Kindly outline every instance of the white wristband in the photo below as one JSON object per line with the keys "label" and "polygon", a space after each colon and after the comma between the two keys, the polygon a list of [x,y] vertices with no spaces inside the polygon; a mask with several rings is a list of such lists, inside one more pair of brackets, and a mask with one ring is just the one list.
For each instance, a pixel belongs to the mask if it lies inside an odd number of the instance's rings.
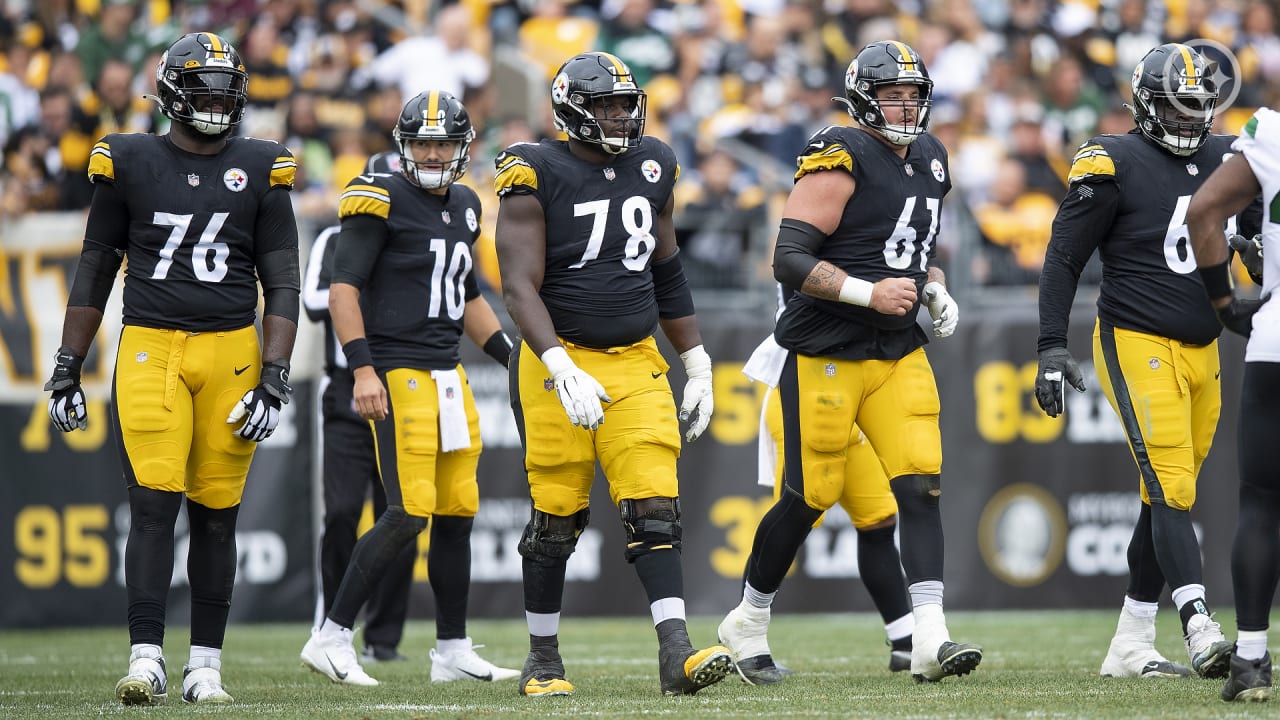
{"label": "white wristband", "polygon": [[557,377],[564,373],[570,372],[576,367],[563,346],[558,344],[544,351],[540,358],[541,360],[553,377]]}
{"label": "white wristband", "polygon": [[681,359],[685,368],[687,376],[692,377],[699,374],[710,374],[712,363],[711,359],[705,350],[703,345],[698,345],[680,354]]}
{"label": "white wristband", "polygon": [[850,276],[844,282],[839,293],[839,302],[866,307],[870,305],[874,285],[870,282]]}

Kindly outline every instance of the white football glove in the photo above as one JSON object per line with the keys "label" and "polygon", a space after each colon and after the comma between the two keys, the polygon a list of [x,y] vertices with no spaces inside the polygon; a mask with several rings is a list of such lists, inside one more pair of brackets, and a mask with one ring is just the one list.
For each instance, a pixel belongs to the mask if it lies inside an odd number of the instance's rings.
{"label": "white football glove", "polygon": [[562,345],[556,345],[544,352],[540,358],[552,375],[558,397],[572,425],[595,430],[603,420],[604,415],[601,401],[612,402],[602,385],[589,374],[575,365]]}
{"label": "white football glove", "polygon": [[43,389],[53,392],[48,401],[48,412],[52,422],[61,432],[70,432],[76,429],[86,430],[88,423],[85,395],[80,383],[81,367],[85,359],[64,346],[55,356],[56,364],[54,373]]}
{"label": "white football glove", "polygon": [[959,319],[959,310],[958,305],[942,284],[935,281],[927,283],[923,290],[926,303],[933,322],[934,333],[936,337],[943,338],[948,337],[954,333]]}
{"label": "white football glove", "polygon": [[705,431],[708,426],[714,410],[712,375],[712,361],[701,344],[679,355],[686,370],[687,379],[678,416],[680,421],[691,421],[685,436],[686,442],[693,442]]}
{"label": "white football glove", "polygon": [[248,391],[232,409],[226,421],[230,425],[241,424],[234,432],[242,438],[255,442],[261,442],[271,435],[279,423],[281,406],[288,403],[293,390],[288,384],[288,365],[275,362],[263,365],[260,383],[254,388]]}

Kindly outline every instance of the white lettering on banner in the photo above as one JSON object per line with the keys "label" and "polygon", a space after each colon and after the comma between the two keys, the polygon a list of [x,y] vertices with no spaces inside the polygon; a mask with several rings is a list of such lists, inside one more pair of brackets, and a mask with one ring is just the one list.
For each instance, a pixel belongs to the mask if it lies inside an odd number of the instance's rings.
{"label": "white lettering on banner", "polygon": [[1127,441],[1122,424],[1100,388],[1094,366],[1090,363],[1081,363],[1080,367],[1087,390],[1083,394],[1070,389],[1066,393],[1066,410],[1067,428],[1066,435],[1069,442],[1078,444],[1097,443],[1119,443]]}

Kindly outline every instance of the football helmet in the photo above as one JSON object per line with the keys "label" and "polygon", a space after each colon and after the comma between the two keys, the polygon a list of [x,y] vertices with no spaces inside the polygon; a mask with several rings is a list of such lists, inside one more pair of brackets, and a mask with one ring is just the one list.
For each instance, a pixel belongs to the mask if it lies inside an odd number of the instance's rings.
{"label": "football helmet", "polygon": [[[907,146],[927,130],[930,118],[933,85],[927,70],[918,53],[904,43],[897,41],[881,41],[866,45],[849,64],[845,77],[845,98],[833,98],[845,103],[849,113],[856,121],[898,146]],[[919,99],[912,101],[899,101],[895,103],[914,110],[914,122],[910,124],[890,124],[886,119],[881,100],[877,98],[877,87],[912,83],[919,87]]]}
{"label": "football helmet", "polygon": [[1211,131],[1218,97],[1217,64],[1208,60],[1194,48],[1180,43],[1167,43],[1150,50],[1135,67],[1131,82],[1133,101],[1129,107],[1141,133],[1175,156],[1187,156],[1195,153],[1204,143]]}
{"label": "football helmet", "polygon": [[[446,91],[432,90],[418,94],[405,105],[393,131],[393,139],[399,151],[401,169],[410,182],[424,189],[438,189],[446,187],[462,177],[470,163],[469,148],[476,135],[467,111],[459,99]],[[453,141],[457,143],[453,156],[440,170],[428,169],[433,163],[422,163],[415,160],[411,150],[412,140],[430,140]]]}
{"label": "football helmet", "polygon": [[228,132],[241,121],[246,103],[248,78],[241,57],[232,45],[215,33],[201,32],[184,35],[167,48],[157,65],[156,72],[157,101],[163,114],[175,122],[186,125],[205,135],[220,135]]}
{"label": "football helmet", "polygon": [[[630,68],[616,56],[602,52],[588,52],[571,57],[557,70],[551,88],[551,96],[556,128],[563,131],[572,139],[597,146],[609,154],[620,154],[639,145],[644,134],[647,95],[637,86]],[[628,113],[626,117],[608,117],[602,102],[614,97],[622,99]]]}

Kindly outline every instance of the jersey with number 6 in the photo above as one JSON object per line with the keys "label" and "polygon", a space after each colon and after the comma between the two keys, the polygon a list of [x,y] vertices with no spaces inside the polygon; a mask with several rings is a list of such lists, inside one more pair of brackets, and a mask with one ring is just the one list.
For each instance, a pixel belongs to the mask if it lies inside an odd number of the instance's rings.
{"label": "jersey with number 6", "polygon": [[206,331],[233,330],[254,324],[259,298],[256,257],[277,249],[276,238],[259,236],[255,230],[261,198],[275,186],[291,191],[297,167],[291,152],[279,143],[249,138],[233,138],[215,155],[197,155],[177,148],[167,136],[144,134],[107,134],[91,151],[88,172],[91,181],[113,183],[127,207],[130,220],[126,246],[127,266],[123,295],[124,324],[155,328]]}
{"label": "jersey with number 6", "polygon": [[[459,347],[466,301],[480,297],[473,270],[472,246],[480,234],[480,202],[474,190],[455,182],[444,195],[435,195],[411,184],[402,173],[361,175],[349,181],[339,201],[339,216],[343,220],[364,214],[385,221],[389,233],[360,292],[360,302],[367,338],[376,366],[381,370],[408,368],[430,370],[455,368],[460,361]],[[339,243],[348,242],[345,229]],[[334,265],[335,278],[342,269]],[[341,262],[341,250],[334,262]]]}
{"label": "jersey with number 6", "polygon": [[540,294],[560,338],[596,349],[634,344],[653,334],[657,327],[658,313],[650,267],[656,241],[657,219],[670,200],[680,170],[672,149],[657,138],[644,137],[641,144],[602,166],[573,156],[566,141],[544,140],[537,144],[513,144],[496,159],[495,189],[498,195],[532,194],[543,207],[546,227],[545,270]]}
{"label": "jersey with number 6", "polygon": [[[926,132],[909,145],[905,160],[867,132],[855,127],[830,126],[816,133],[797,160],[796,180],[815,172],[846,172],[853,176],[856,185],[835,231],[826,238],[816,255],[857,278],[873,283],[887,277],[914,278],[919,293],[926,282],[928,263],[934,254],[943,198],[951,188],[947,153],[941,142]],[[805,355],[835,357],[852,360],[873,359],[898,360],[928,341],[923,331],[916,323],[919,302],[904,316],[885,315],[869,308],[816,298],[788,289],[790,297],[774,331],[778,344]]]}
{"label": "jersey with number 6", "polygon": [[[1126,135],[1099,135],[1080,147],[1072,163],[1069,179],[1071,185],[1114,182],[1119,189],[1119,197],[1109,229],[1102,237],[1072,239],[1096,244],[1103,267],[1103,278],[1097,303],[1099,320],[1114,326],[1203,346],[1217,338],[1222,328],[1211,306],[1207,302],[1189,241],[1185,215],[1193,194],[1230,155],[1232,136],[1211,135],[1192,156],[1178,157],[1160,149],[1135,129]],[[1055,236],[1072,234],[1069,228],[1055,229]]]}
{"label": "jersey with number 6", "polygon": [[[1232,147],[1244,155],[1262,190],[1262,213],[1261,232],[1264,248],[1263,258],[1264,262],[1262,296],[1273,295],[1280,286],[1280,112],[1261,107],[1245,125]],[[1264,304],[1254,318],[1253,331],[1246,349],[1246,362],[1280,362],[1280,303],[1273,301]]]}

